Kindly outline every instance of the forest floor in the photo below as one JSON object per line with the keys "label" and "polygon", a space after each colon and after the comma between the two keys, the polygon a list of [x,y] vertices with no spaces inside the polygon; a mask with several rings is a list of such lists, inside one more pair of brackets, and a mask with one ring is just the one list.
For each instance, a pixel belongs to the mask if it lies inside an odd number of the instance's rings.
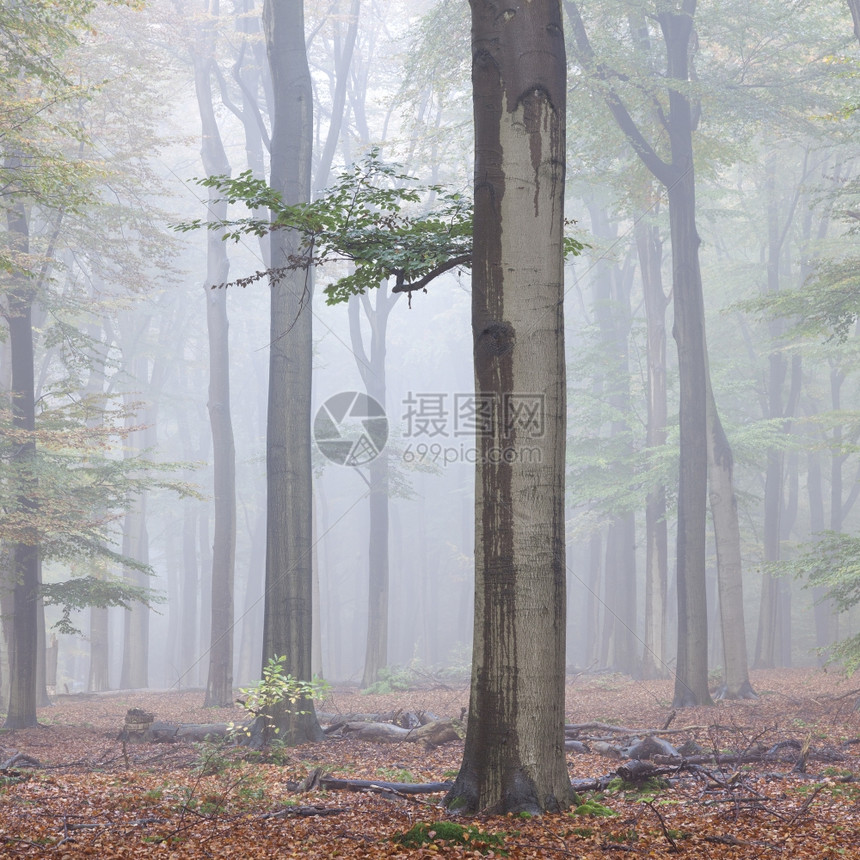
{"label": "forest floor", "polygon": [[[604,792],[580,791],[580,810],[529,818],[511,816],[465,819],[464,845],[444,840],[445,826],[429,826],[423,847],[404,847],[392,839],[421,822],[431,824],[451,818],[437,805],[442,795],[413,796],[328,790],[297,793],[295,784],[317,768],[334,777],[402,782],[446,781],[455,776],[463,750],[460,740],[430,750],[415,742],[367,743],[347,737],[275,752],[267,758],[246,749],[207,744],[123,744],[117,738],[128,708],[143,708],[165,721],[188,723],[241,721],[242,711],[202,709],[202,691],[59,696],[53,706],[39,711],[41,727],[0,734],[0,856],[115,857],[452,857],[481,856],[589,858],[681,856],[691,858],[860,858],[860,712],[855,711],[857,681],[818,670],[781,670],[752,673],[760,699],[678,711],[664,737],[676,746],[691,738],[706,752],[755,758],[755,753],[783,744],[761,761],[666,768],[666,785],[634,790],[617,782]],[[580,675],[568,677],[567,722],[577,724],[596,723],[661,730],[672,713],[670,681],[634,681],[622,675]],[[338,712],[431,711],[443,717],[457,717],[468,702],[468,690],[429,685],[426,689],[365,696],[352,689],[334,689],[320,710]],[[597,734],[611,742],[621,735],[590,726],[591,753],[568,753],[569,771],[573,780],[591,780],[611,773],[622,763],[593,753]],[[802,744],[809,744],[805,773],[793,773]]]}

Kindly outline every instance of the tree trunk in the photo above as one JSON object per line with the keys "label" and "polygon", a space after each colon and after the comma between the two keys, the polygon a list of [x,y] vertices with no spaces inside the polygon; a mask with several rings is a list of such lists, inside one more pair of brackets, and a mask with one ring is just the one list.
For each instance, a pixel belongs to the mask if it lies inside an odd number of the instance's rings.
{"label": "tree trunk", "polygon": [[[9,641],[10,683],[9,704],[4,727],[10,730],[36,725],[38,637],[39,556],[38,535],[33,527],[25,540],[17,542],[11,548],[12,607],[11,634]],[[16,276],[14,288],[8,294],[8,322],[12,377],[12,422],[15,429],[31,434],[27,440],[16,446],[12,461],[17,472],[17,503],[22,513],[36,516],[34,460],[35,456],[34,347],[31,318],[34,295],[26,276]],[[24,255],[29,253],[29,225],[23,203],[15,202],[7,209],[7,224],[11,242],[16,252]]]}
{"label": "tree trunk", "polygon": [[[388,664],[389,601],[389,465],[387,452],[384,448],[369,465],[369,533],[368,626],[362,687],[368,687],[376,681],[380,670]],[[388,315],[401,294],[389,294],[384,283],[376,290],[375,304],[367,294],[350,300],[348,309],[352,350],[367,393],[385,409],[387,388],[386,371],[386,344]],[[366,350],[361,328],[360,313],[362,309],[369,323],[370,331],[370,348]]]}
{"label": "tree trunk", "polygon": [[854,35],[860,43],[860,0],[847,0],[848,6],[852,16],[854,27]]}
{"label": "tree trunk", "polygon": [[197,501],[188,499],[183,503],[182,534],[182,557],[179,607],[181,611],[180,656],[181,684],[185,686],[194,686],[199,676],[197,642],[199,612],[198,608],[199,576],[197,546]]}
{"label": "tree trunk", "polygon": [[[599,386],[603,389],[602,396],[611,406],[615,415],[623,417],[612,421],[609,431],[611,437],[625,439],[624,450],[631,455],[630,429],[626,420],[630,407],[630,377],[628,343],[631,323],[630,292],[632,281],[632,266],[627,276],[622,266],[611,264],[601,256],[596,262],[593,280],[593,298],[594,312],[601,334],[605,372]],[[631,674],[637,673],[636,600],[635,517],[632,511],[616,515],[609,524],[604,575],[603,625],[601,639],[601,664]],[[613,229],[608,215],[602,207],[593,203],[589,207],[593,233],[609,243],[617,238],[617,228]]]}
{"label": "tree trunk", "polygon": [[[286,657],[286,671],[301,680],[310,680],[312,663],[312,484],[311,463],[312,271],[299,268],[276,279],[271,288],[270,365],[267,430],[267,542],[263,664],[276,655]],[[287,206],[310,199],[313,97],[305,47],[303,4],[294,0],[266,0],[264,7],[264,28],[274,93],[273,124],[271,146],[271,187],[280,193]],[[299,707],[285,708],[276,716],[281,738],[292,744],[315,740],[322,736],[311,701],[304,702]],[[285,267],[291,256],[302,253],[300,234],[282,229],[272,235],[272,267]]]}
{"label": "tree trunk", "polygon": [[719,418],[708,373],[707,394],[709,499],[715,535],[720,615],[724,663],[724,678],[718,694],[718,698],[729,699],[757,698],[749,679],[747,648],[744,617],[742,566],[740,550],[740,533],[736,500],[733,484],[733,455]]}
{"label": "tree trunk", "polygon": [[[669,84],[669,131],[672,159],[672,182],[667,185],[672,249],[675,320],[674,333],[678,351],[680,402],[680,450],[677,555],[678,621],[678,651],[674,706],[713,704],[708,689],[705,530],[707,487],[707,389],[709,384],[705,350],[704,311],[698,250],[700,241],[696,227],[695,181],[692,139],[693,121],[690,100],[684,92],[672,88]],[[665,12],[658,16],[667,49],[667,70],[669,79],[687,83],[689,79],[689,44],[692,33],[695,2],[685,0],[683,13]]]}
{"label": "tree trunk", "polygon": [[[807,487],[810,518],[810,531],[812,535],[819,535],[824,532],[826,523],[822,479],[821,454],[814,450],[807,453]],[[821,649],[829,649],[835,642],[835,625],[836,611],[832,601],[828,597],[828,590],[823,586],[815,586],[812,591],[814,604],[814,614],[816,637],[816,648]],[[819,665],[824,665],[827,659],[826,654],[820,651],[818,657]]]}
{"label": "tree trunk", "polygon": [[[646,444],[649,450],[655,450],[665,445],[668,412],[666,382],[666,339],[665,314],[668,303],[662,284],[662,244],[658,227],[646,225],[639,217],[635,230],[643,287],[647,332],[647,394],[648,398]],[[665,646],[665,624],[668,570],[668,542],[666,516],[666,488],[661,484],[652,488],[647,495],[645,515],[646,540],[645,603],[645,639],[642,661],[642,675],[646,678],[663,678],[667,673]]]}
{"label": "tree trunk", "polygon": [[[479,434],[476,475],[475,619],[471,693],[466,742],[460,772],[444,803],[451,809],[536,813],[567,808],[573,796],[564,755],[565,589],[564,493],[566,400],[563,308],[563,267],[562,244],[565,152],[566,64],[560,7],[551,2],[513,2],[503,16],[483,0],[471,0],[475,132],[475,195],[472,312],[477,397],[495,404],[493,431]],[[543,404],[543,426],[539,428],[522,420],[514,394]],[[527,448],[540,452],[538,457],[523,454]]]}
{"label": "tree trunk", "polygon": [[[140,689],[148,687],[149,613],[149,607],[133,601],[129,610],[124,610],[123,651],[120,685],[121,689]],[[146,513],[147,501],[146,492],[142,492],[125,514],[122,550],[123,555],[142,563],[148,563],[148,535],[146,525]],[[147,575],[127,566],[123,572],[124,579],[137,586],[148,586]]]}
{"label": "tree trunk", "polygon": [[[229,325],[227,313],[227,289],[219,287],[227,281],[229,262],[225,243],[217,231],[207,231],[207,269],[204,290],[206,306],[209,358],[208,408],[213,444],[214,496],[214,537],[211,574],[211,614],[208,675],[204,707],[231,706],[233,697],[233,637],[236,528],[235,475],[235,450],[230,405]],[[230,174],[230,167],[214,111],[210,72],[215,60],[213,23],[209,22],[199,28],[199,39],[193,50],[196,94],[202,129],[201,156],[207,176]],[[209,189],[208,216],[213,221],[225,220],[227,213],[227,204],[218,191]],[[219,9],[217,2],[211,5],[210,15],[217,17]]]}

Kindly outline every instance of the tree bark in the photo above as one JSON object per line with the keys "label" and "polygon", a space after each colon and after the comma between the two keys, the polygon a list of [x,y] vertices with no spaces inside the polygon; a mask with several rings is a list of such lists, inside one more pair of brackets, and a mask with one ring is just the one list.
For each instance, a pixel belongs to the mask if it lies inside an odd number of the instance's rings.
{"label": "tree bark", "polygon": [[[236,528],[235,473],[235,450],[230,405],[229,322],[227,312],[227,289],[218,287],[226,282],[229,270],[226,245],[217,231],[207,231],[207,271],[203,287],[206,304],[209,362],[208,408],[213,444],[214,496],[214,528],[211,576],[211,614],[208,675],[204,707],[230,706],[233,699],[233,637]],[[193,48],[195,87],[202,128],[201,154],[206,175],[229,175],[230,167],[214,111],[211,77],[215,58],[213,23],[209,22],[199,27],[197,44]],[[227,204],[216,189],[209,189],[208,216],[213,221],[226,220]],[[215,2],[210,10],[211,16],[218,17],[219,5]]]}
{"label": "tree bark", "polygon": [[847,0],[848,6],[852,16],[854,27],[854,33],[859,43],[860,41],[860,0]]}
{"label": "tree bark", "polygon": [[[369,499],[368,592],[368,625],[362,687],[368,687],[376,681],[380,670],[388,664],[389,603],[389,463],[385,448],[369,465],[370,495]],[[385,283],[376,290],[375,304],[367,294],[351,299],[348,309],[352,349],[366,392],[385,408],[387,388],[386,371],[386,343],[388,315],[401,294],[389,294]],[[361,329],[360,314],[362,309],[370,325],[370,349],[366,349]]]}
{"label": "tree bark", "polygon": [[[36,725],[38,633],[39,549],[36,530],[31,528],[32,534],[11,546],[12,603],[11,634],[9,641],[10,684],[9,703],[4,729],[17,729]],[[33,330],[31,321],[34,292],[26,276],[16,276],[14,288],[9,292],[8,319],[12,377],[12,422],[14,428],[30,434],[29,438],[17,446],[12,458],[19,486],[17,502],[22,512],[36,516],[34,460],[36,455],[35,437],[34,362]],[[24,204],[16,201],[7,210],[7,224],[11,242],[16,252],[24,255],[29,253],[29,225]]]}
{"label": "tree bark", "polygon": [[[267,430],[267,541],[263,665],[274,656],[286,656],[286,671],[301,680],[310,680],[312,665],[312,490],[311,459],[312,271],[300,268],[271,283],[270,365]],[[266,0],[264,7],[264,29],[274,93],[270,183],[288,205],[310,200],[313,96],[305,46],[303,4],[294,0]],[[305,701],[299,707],[283,708],[276,718],[281,737],[293,745],[322,737],[311,701]],[[301,236],[294,231],[280,230],[272,234],[272,267],[283,267],[291,256],[301,252]]]}
{"label": "tree bark", "polygon": [[[614,516],[608,527],[604,576],[604,620],[601,638],[601,664],[629,674],[638,674],[636,623],[636,597],[635,516],[631,510]],[[592,283],[594,312],[601,334],[605,372],[600,385],[603,389],[602,396],[611,406],[616,416],[627,416],[630,408],[630,377],[628,343],[631,322],[630,293],[632,282],[632,267],[612,265],[601,256],[596,262]],[[612,229],[608,214],[602,206],[592,203],[589,208],[593,232],[607,242],[617,239],[617,229]],[[623,443],[626,453],[632,453],[629,441],[630,429],[625,417],[611,421],[609,436],[628,440]]]}
{"label": "tree bark", "polygon": [[[133,601],[130,609],[124,611],[125,623],[123,629],[123,652],[120,683],[121,689],[142,689],[148,687],[149,613],[149,607]],[[148,535],[146,525],[146,514],[147,502],[146,493],[142,492],[125,514],[122,549],[122,554],[144,564],[148,563]],[[134,568],[124,567],[123,578],[137,586],[148,586],[147,576]]]}
{"label": "tree bark", "polygon": [[[475,137],[475,192],[472,315],[477,396],[494,403],[495,417],[491,432],[479,433],[476,475],[475,617],[472,678],[467,734],[461,770],[444,803],[451,809],[536,813],[567,808],[573,795],[564,756],[565,588],[564,494],[566,398],[564,342],[562,242],[565,162],[566,62],[559,4],[517,0],[500,16],[494,4],[471,0]],[[515,417],[513,394],[542,400],[544,421],[540,431]],[[539,458],[523,456],[529,446],[539,451]]]}
{"label": "tree bark", "polygon": [[745,629],[742,566],[737,504],[733,486],[733,455],[719,418],[708,372],[707,387],[707,411],[708,433],[707,437],[709,498],[715,536],[719,601],[724,663],[724,678],[717,697],[723,699],[738,699],[757,698],[749,679],[747,647]]}
{"label": "tree bark", "polygon": [[[646,434],[646,445],[650,451],[665,446],[668,411],[666,383],[666,354],[667,348],[665,314],[668,303],[662,284],[662,244],[658,227],[646,225],[639,217],[635,231],[643,288],[647,333],[647,392],[648,400]],[[666,516],[666,487],[660,484],[650,490],[646,499],[645,639],[642,662],[642,675],[646,678],[666,677],[665,634],[668,567],[668,542]]]}

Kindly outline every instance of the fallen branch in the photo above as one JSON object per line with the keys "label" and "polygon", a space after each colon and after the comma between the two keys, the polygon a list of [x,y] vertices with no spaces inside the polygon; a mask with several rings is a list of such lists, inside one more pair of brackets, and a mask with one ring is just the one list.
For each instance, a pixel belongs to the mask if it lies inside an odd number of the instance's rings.
{"label": "fallen branch", "polygon": [[343,779],[326,776],[322,768],[317,768],[312,771],[299,783],[288,783],[289,790],[297,792],[304,792],[321,789],[330,790],[393,792],[406,795],[428,794],[446,792],[452,787],[453,783],[449,782],[425,783],[405,783],[355,779]]}
{"label": "fallen branch", "polygon": [[0,765],[0,770],[7,770],[17,766],[20,767],[28,767],[41,768],[42,764],[34,758],[24,753],[15,750],[12,756]]}
{"label": "fallen branch", "polygon": [[341,808],[318,806],[289,806],[276,812],[267,813],[260,816],[262,820],[271,819],[281,819],[297,817],[326,816],[340,814],[348,810]]}
{"label": "fallen branch", "polygon": [[601,731],[611,733],[627,735],[648,735],[679,734],[696,731],[706,731],[710,726],[702,725],[688,726],[675,729],[659,729],[637,728],[618,726],[597,722],[577,724],[565,724],[565,734],[578,734],[585,731]]}

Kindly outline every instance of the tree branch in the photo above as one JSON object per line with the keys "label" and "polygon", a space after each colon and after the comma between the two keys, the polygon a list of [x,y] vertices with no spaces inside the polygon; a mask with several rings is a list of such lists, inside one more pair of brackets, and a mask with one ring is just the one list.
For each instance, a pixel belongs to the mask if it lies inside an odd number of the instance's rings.
{"label": "tree branch", "polygon": [[461,267],[466,267],[471,265],[472,256],[471,253],[466,253],[448,260],[440,264],[417,281],[409,283],[403,283],[398,275],[398,283],[392,289],[393,294],[406,292],[410,293],[414,291],[423,289],[438,276],[454,268]]}
{"label": "tree branch", "polygon": [[[611,89],[604,94],[604,100],[618,126],[646,167],[664,186],[671,186],[677,177],[671,166],[662,159],[644,137],[621,99],[615,91]],[[563,0],[564,7],[573,31],[574,53],[582,67],[591,71],[602,81],[607,82],[610,76],[608,69],[597,61],[578,7],[574,0]]]}

